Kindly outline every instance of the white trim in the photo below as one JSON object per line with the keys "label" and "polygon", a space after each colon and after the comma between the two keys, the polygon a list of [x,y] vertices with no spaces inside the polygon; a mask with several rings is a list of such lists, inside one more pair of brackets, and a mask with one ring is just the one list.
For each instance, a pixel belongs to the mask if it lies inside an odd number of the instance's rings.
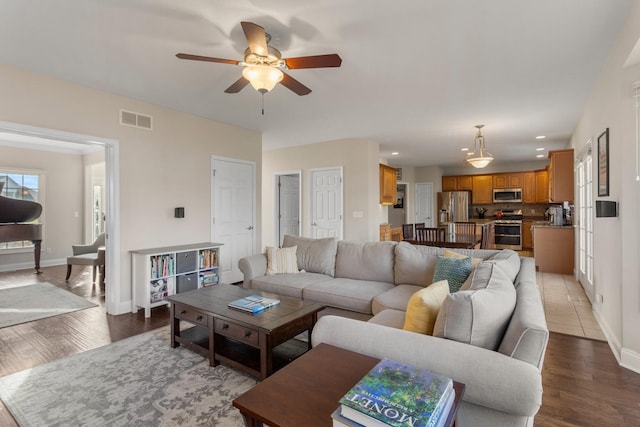
{"label": "white trim", "polygon": [[120,302],[122,282],[120,275],[120,220],[119,216],[120,206],[119,141],[111,139],[22,124],[0,121],[0,131],[41,138],[93,146],[102,146],[105,150],[105,177],[107,208],[106,230],[108,230],[106,244],[107,269],[106,274],[107,280],[120,286],[106,286],[105,307],[108,314],[122,314],[131,311],[131,301]]}
{"label": "white trim", "polygon": [[621,353],[620,361],[620,365],[637,373],[640,373],[640,353],[630,349],[622,348]]}

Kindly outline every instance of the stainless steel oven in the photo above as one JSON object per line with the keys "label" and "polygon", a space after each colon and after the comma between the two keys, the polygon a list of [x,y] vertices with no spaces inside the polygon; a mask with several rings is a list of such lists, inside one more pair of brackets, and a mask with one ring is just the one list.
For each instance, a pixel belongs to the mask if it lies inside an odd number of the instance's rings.
{"label": "stainless steel oven", "polygon": [[522,250],[522,220],[497,220],[494,222],[495,226],[495,248],[502,249]]}

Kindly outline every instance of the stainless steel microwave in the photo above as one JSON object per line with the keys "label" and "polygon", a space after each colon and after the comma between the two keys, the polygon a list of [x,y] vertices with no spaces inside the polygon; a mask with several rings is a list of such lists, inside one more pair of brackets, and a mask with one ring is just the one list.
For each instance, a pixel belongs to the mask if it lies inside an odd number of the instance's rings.
{"label": "stainless steel microwave", "polygon": [[509,189],[493,189],[493,203],[522,203],[522,188],[511,188]]}

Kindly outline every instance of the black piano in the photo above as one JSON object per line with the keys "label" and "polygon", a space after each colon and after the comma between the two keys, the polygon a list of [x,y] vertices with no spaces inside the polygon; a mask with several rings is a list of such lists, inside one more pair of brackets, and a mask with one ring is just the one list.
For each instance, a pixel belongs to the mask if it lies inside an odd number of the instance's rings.
{"label": "black piano", "polygon": [[[28,240],[33,242],[34,246],[34,256],[36,273],[41,273],[40,268],[40,258],[42,235],[42,224],[27,223],[40,217],[42,210],[42,205],[36,202],[24,200],[18,200],[0,196],[0,243],[6,242],[23,241]],[[0,192],[4,186],[0,183]]]}

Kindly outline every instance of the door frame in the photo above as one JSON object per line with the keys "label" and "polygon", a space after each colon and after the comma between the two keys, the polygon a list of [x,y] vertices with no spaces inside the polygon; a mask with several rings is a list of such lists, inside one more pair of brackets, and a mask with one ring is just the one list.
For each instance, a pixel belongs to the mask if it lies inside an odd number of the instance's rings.
{"label": "door frame", "polygon": [[275,213],[274,218],[274,242],[276,242],[276,246],[279,246],[280,232],[279,228],[280,200],[278,185],[278,178],[281,176],[297,175],[298,179],[298,216],[299,220],[298,225],[298,236],[302,236],[302,170],[298,169],[298,170],[279,172],[275,172],[273,178],[274,200],[274,208]]}
{"label": "door frame", "polygon": [[340,170],[340,176],[340,223],[338,240],[343,239],[344,233],[344,224],[345,220],[344,215],[344,171],[342,166],[336,166],[334,167],[329,167],[313,168],[309,169],[309,193],[310,197],[309,204],[309,236],[313,236],[313,208],[314,204],[313,197],[313,176],[314,172],[317,172],[331,170]]}
{"label": "door frame", "polygon": [[131,301],[124,303],[120,301],[122,284],[120,274],[121,270],[120,263],[120,190],[119,141],[114,139],[93,136],[22,124],[0,121],[0,131],[34,137],[86,145],[97,145],[105,148],[105,176],[106,218],[105,227],[107,231],[105,245],[105,251],[108,261],[106,265],[106,276],[115,282],[120,283],[120,286],[105,286],[105,313],[116,315],[131,312]]}

